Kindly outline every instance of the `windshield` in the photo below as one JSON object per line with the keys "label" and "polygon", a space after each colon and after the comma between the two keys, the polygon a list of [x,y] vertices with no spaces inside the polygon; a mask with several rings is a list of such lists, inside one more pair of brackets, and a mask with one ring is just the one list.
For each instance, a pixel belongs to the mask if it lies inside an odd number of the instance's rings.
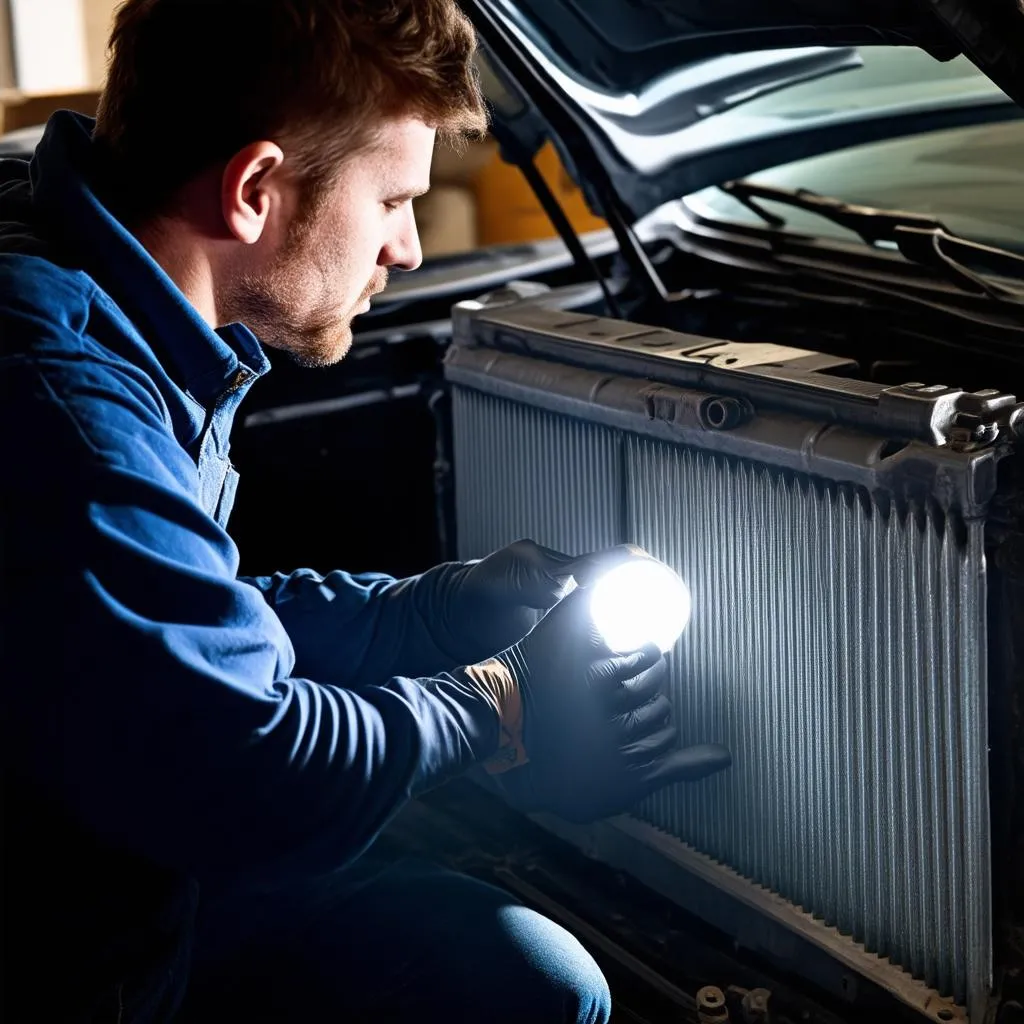
{"label": "windshield", "polygon": [[[748,176],[748,181],[790,189],[803,188],[849,202],[925,214],[943,222],[950,231],[976,241],[1024,252],[1024,119],[917,134],[838,150],[828,154],[785,163]],[[761,116],[800,118],[891,103],[898,104],[926,96],[942,96],[956,102],[977,103],[1002,94],[965,57],[941,64],[918,50],[889,48],[863,49],[864,67],[812,83],[795,86],[745,104],[737,119]],[[715,186],[685,197],[685,206],[696,215],[763,227],[764,223],[756,214]],[[814,214],[766,201],[761,206],[783,218],[789,231],[859,243],[855,234]]]}

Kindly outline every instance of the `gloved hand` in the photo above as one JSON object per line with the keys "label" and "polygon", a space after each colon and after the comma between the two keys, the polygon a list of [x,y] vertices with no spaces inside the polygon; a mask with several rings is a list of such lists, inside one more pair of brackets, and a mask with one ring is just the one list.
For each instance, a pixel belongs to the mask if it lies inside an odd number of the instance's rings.
{"label": "gloved hand", "polygon": [[540,614],[556,605],[572,575],[576,559],[526,540],[520,540],[478,561],[441,565],[390,589],[389,599],[412,600],[422,627],[405,632],[410,638],[426,630],[439,655],[436,666],[416,663],[416,674],[479,662],[515,644],[536,624]]}
{"label": "gloved hand", "polygon": [[[590,616],[588,588],[583,586],[559,603],[526,637],[488,663],[467,670],[472,677],[492,685],[501,678],[505,694],[518,692],[518,701],[506,701],[503,722],[506,737],[498,756],[489,766],[508,797],[525,810],[547,810],[571,821],[589,821],[624,811],[659,788],[673,782],[699,779],[730,766],[731,753],[721,745],[704,745],[678,750],[670,703],[662,692],[667,664],[656,646],[624,657],[610,652],[594,629]],[[602,557],[612,563],[633,552],[621,549],[603,556],[587,556],[592,570]]]}

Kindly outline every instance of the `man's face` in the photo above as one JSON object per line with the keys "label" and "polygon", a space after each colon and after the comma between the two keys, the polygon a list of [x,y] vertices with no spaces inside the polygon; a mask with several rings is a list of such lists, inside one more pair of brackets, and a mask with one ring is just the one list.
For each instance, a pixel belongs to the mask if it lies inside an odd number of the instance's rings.
{"label": "man's face", "polygon": [[338,362],[352,346],[352,318],[368,310],[370,297],[384,289],[390,268],[415,269],[423,261],[411,200],[427,190],[436,131],[414,118],[385,120],[374,143],[349,159],[313,210],[302,210],[297,197],[269,224],[264,236],[232,277],[227,305],[231,318],[247,325],[268,347],[286,350],[304,366],[326,366]]}

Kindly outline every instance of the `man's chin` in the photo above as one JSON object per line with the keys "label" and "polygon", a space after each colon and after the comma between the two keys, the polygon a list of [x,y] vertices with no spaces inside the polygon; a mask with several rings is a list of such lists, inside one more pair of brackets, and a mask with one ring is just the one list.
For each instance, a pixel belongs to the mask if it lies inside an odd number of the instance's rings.
{"label": "man's chin", "polygon": [[278,346],[287,351],[295,363],[305,368],[322,368],[332,366],[340,362],[351,349],[353,341],[351,325],[347,324],[302,335]]}

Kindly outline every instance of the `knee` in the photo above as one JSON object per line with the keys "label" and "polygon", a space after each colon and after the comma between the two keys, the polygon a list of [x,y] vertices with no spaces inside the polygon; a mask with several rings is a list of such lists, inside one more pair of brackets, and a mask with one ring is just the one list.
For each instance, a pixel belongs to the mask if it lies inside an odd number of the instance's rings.
{"label": "knee", "polygon": [[507,979],[511,989],[509,1003],[526,1004],[527,1015],[514,1018],[556,1024],[607,1024],[611,1014],[611,997],[607,983],[600,968],[576,938],[560,926],[532,910],[521,906],[506,906],[502,913],[502,928],[514,944],[521,969],[517,977]]}
{"label": "knee", "polygon": [[568,1024],[607,1024],[611,1016],[611,997],[608,984],[600,968],[590,955],[575,938],[563,931],[564,940],[571,951],[571,968],[560,983],[561,999],[564,1009],[563,1020]]}

